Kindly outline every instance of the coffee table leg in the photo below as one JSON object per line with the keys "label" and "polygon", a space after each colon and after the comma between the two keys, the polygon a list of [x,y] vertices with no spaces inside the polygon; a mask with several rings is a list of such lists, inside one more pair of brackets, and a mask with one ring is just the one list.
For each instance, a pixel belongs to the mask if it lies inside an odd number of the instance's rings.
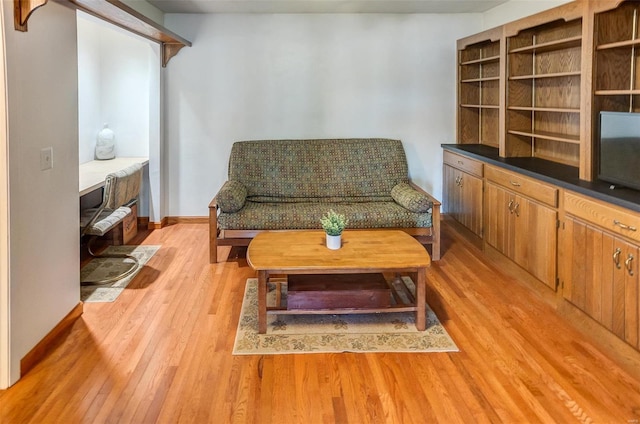
{"label": "coffee table leg", "polygon": [[267,271],[258,271],[258,332],[261,334],[265,334],[267,329],[267,322],[266,317],[267,307],[266,303],[267,289]]}
{"label": "coffee table leg", "polygon": [[416,327],[418,331],[422,331],[426,329],[426,268],[420,268],[417,274],[416,293]]}

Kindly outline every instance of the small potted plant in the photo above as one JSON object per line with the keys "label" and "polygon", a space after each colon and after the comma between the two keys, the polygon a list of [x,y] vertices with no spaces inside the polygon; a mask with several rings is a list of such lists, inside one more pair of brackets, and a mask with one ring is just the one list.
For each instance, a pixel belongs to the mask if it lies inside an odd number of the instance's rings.
{"label": "small potted plant", "polygon": [[341,248],[341,235],[343,231],[348,223],[348,221],[343,214],[338,214],[332,209],[327,212],[327,214],[322,217],[320,221],[323,229],[326,233],[326,242],[327,248],[334,250]]}

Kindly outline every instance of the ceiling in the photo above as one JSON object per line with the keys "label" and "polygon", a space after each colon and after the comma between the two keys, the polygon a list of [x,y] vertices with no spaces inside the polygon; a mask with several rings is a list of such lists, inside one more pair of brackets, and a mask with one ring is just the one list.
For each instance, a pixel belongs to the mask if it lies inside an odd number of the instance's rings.
{"label": "ceiling", "polygon": [[506,2],[509,0],[343,0],[202,0],[146,0],[166,13],[481,13]]}

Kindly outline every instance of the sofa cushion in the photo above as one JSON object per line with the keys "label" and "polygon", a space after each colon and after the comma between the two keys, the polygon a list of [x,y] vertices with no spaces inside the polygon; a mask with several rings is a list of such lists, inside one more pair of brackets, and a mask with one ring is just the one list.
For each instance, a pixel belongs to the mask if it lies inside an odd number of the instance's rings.
{"label": "sofa cushion", "polygon": [[229,179],[241,182],[247,189],[247,199],[268,202],[285,202],[289,199],[317,199],[321,202],[330,199],[348,200],[355,199],[384,198],[389,199],[391,191],[396,184],[408,181],[408,169],[404,150],[401,141],[386,139],[350,139],[332,140],[322,139],[320,140],[265,140],[236,142],[232,147],[229,164]]}
{"label": "sofa cushion", "polygon": [[414,213],[392,201],[388,202],[334,203],[259,203],[248,200],[240,211],[233,213],[220,213],[218,220],[220,229],[255,230],[317,229],[321,229],[320,218],[330,209],[346,216],[349,220],[348,228],[362,229],[367,228],[412,228],[416,227],[425,228],[431,227],[432,212],[422,213]]}
{"label": "sofa cushion", "polygon": [[397,203],[413,212],[422,213],[429,212],[433,205],[432,201],[425,194],[418,191],[406,183],[399,183],[391,190],[391,196]]}
{"label": "sofa cushion", "polygon": [[247,191],[243,184],[237,181],[226,181],[225,183],[216,196],[217,203],[221,211],[230,213],[239,211],[244,206],[246,198]]}

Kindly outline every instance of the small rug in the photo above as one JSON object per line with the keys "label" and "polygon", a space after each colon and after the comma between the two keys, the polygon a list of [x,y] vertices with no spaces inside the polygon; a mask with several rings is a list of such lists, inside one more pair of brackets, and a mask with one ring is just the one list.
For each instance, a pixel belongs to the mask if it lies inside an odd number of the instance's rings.
{"label": "small rug", "polygon": [[[427,304],[427,329],[421,332],[415,328],[415,312],[400,312],[375,314],[295,315],[267,315],[267,334],[258,334],[257,310],[257,279],[251,278],[247,282],[233,353],[235,355],[346,352],[452,352],[460,351]],[[276,292],[274,283],[269,283],[267,303],[270,307],[275,305]],[[415,287],[410,278],[404,277],[405,285],[414,292]],[[286,304],[286,284],[283,284],[282,302]]]}
{"label": "small rug", "polygon": [[[81,286],[81,300],[84,302],[113,302],[140,271],[149,260],[160,248],[160,246],[154,245],[142,245],[138,246],[130,245],[123,245],[119,246],[109,246],[104,252],[108,254],[128,254],[137,258],[139,262],[138,269],[127,277],[113,283],[101,285],[91,285]],[[122,258],[94,258],[86,265],[81,270],[81,281],[105,279],[123,272],[131,267],[133,263],[132,259]]]}

